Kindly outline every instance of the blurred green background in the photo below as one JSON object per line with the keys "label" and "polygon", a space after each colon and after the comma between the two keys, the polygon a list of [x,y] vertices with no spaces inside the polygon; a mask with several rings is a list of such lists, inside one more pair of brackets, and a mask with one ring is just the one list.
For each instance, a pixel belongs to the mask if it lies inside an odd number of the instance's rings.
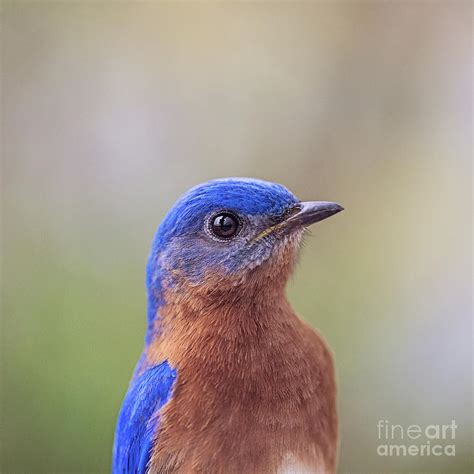
{"label": "blurred green background", "polygon": [[[471,2],[397,2],[219,3],[79,2],[3,2],[2,23],[2,237],[3,278],[2,283],[1,472],[108,472],[115,421],[130,375],[142,347],[145,325],[144,265],[153,233],[169,207],[190,186],[217,176],[253,176],[283,183],[303,199],[333,200],[344,204],[346,212],[314,228],[289,289],[289,297],[300,314],[321,330],[335,352],[338,373],[341,438],[339,472],[472,472],[471,195],[472,60],[471,37]],[[406,425],[457,422],[456,457],[378,457],[377,420]]]}

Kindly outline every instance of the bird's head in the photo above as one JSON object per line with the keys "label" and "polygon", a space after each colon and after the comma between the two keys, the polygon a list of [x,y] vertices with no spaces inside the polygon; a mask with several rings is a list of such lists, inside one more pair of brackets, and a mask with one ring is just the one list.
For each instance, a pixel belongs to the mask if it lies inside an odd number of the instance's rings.
{"label": "bird's head", "polygon": [[186,285],[187,291],[217,291],[240,285],[256,285],[260,282],[269,285],[279,285],[284,287],[293,266],[304,230],[309,225],[322,220],[342,210],[341,206],[332,202],[302,202],[282,185],[255,179],[241,178],[216,179],[194,187],[181,197],[169,212],[159,227],[153,243],[147,267],[147,284],[149,292],[150,311],[155,311],[156,301],[163,288]]}

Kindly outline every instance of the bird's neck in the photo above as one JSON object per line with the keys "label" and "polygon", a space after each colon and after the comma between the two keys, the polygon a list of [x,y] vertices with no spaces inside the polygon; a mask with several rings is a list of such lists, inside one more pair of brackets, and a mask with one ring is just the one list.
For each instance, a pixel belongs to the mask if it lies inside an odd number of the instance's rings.
{"label": "bird's neck", "polygon": [[181,287],[168,289],[164,295],[164,304],[159,308],[154,323],[149,329],[148,342],[145,349],[147,365],[153,365],[164,360],[177,361],[194,353],[210,358],[219,357],[234,358],[236,354],[248,352],[250,347],[256,348],[262,341],[266,341],[275,331],[284,332],[286,327],[295,317],[286,298],[283,285],[272,285],[271,288],[264,285],[230,287],[210,288],[206,291],[196,291],[192,288],[185,289]]}

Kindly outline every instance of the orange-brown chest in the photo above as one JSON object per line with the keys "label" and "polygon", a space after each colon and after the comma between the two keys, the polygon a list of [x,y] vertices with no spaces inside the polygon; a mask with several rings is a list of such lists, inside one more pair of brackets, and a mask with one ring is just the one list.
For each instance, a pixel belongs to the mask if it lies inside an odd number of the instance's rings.
{"label": "orange-brown chest", "polygon": [[[249,314],[209,314],[199,318],[189,318],[189,310],[182,314],[175,309],[160,338],[151,345],[147,357],[152,364],[166,360],[177,369],[178,377],[172,398],[160,413],[160,425],[150,464],[150,472],[182,472],[231,473],[235,472],[270,473],[277,472],[289,459],[317,471],[331,472],[334,468],[337,439],[337,422],[335,402],[335,384],[331,356],[321,338],[295,316],[287,304],[273,309],[272,317],[268,319]],[[234,317],[233,325],[226,323],[228,317]]]}

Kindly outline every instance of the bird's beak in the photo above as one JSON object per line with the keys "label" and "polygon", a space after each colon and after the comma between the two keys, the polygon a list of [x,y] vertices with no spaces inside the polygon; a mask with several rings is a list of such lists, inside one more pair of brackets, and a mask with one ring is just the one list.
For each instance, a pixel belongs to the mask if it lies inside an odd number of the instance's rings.
{"label": "bird's beak", "polygon": [[323,220],[343,210],[344,208],[338,204],[333,202],[319,201],[310,201],[308,202],[301,202],[296,205],[284,222],[284,228],[290,230],[298,228],[306,227],[310,225]]}
{"label": "bird's beak", "polygon": [[293,207],[288,213],[286,218],[274,225],[269,227],[256,236],[253,241],[259,240],[274,232],[278,231],[284,233],[289,233],[325,219],[343,210],[344,208],[338,204],[333,202],[319,201],[313,201],[309,202],[300,202]]}

